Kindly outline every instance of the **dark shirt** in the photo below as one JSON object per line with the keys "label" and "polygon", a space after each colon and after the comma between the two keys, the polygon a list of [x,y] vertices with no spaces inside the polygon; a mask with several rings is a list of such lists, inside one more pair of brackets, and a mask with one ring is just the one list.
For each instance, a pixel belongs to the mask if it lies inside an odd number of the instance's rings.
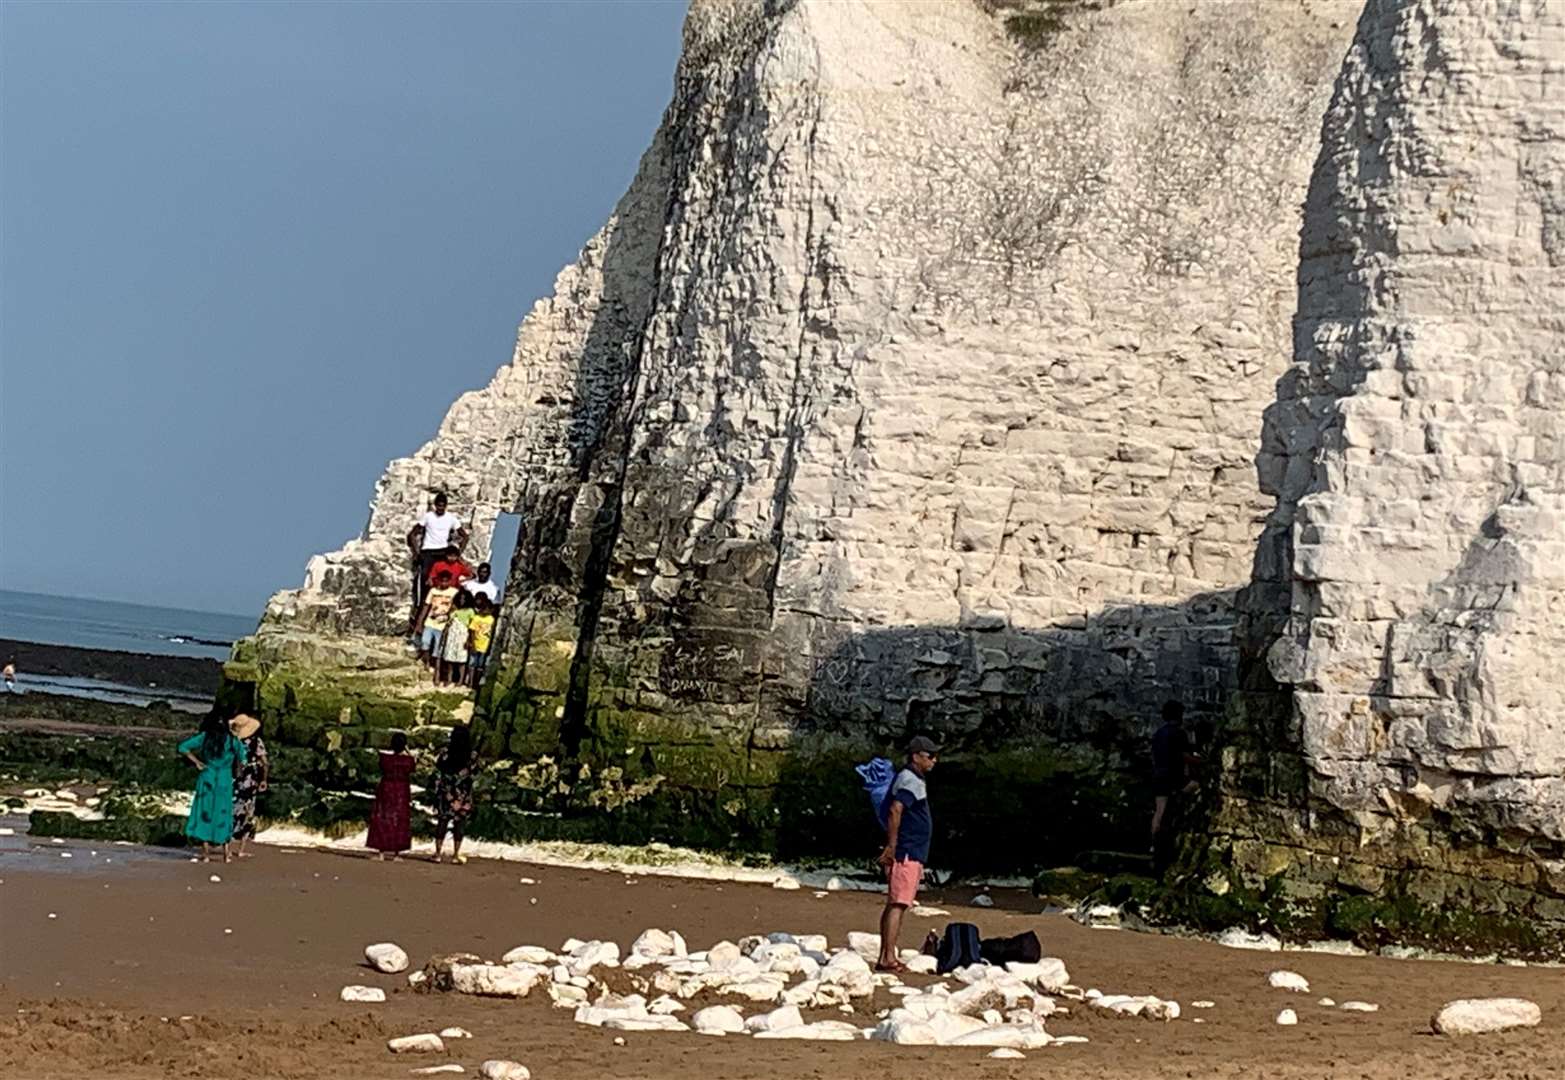
{"label": "dark shirt", "polygon": [[923,864],[928,861],[932,828],[932,821],[924,778],[912,769],[904,767],[895,777],[888,798],[900,803],[904,807],[898,831],[895,858],[899,860],[906,858]]}
{"label": "dark shirt", "polygon": [[1189,736],[1182,726],[1164,722],[1152,736],[1153,777],[1155,781],[1175,788],[1184,786],[1186,780],[1186,755],[1190,750]]}

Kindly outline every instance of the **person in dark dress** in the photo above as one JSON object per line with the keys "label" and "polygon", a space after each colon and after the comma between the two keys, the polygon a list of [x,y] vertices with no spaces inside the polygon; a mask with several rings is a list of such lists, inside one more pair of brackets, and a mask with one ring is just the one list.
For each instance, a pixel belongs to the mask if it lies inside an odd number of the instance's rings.
{"label": "person in dark dress", "polygon": [[1193,751],[1188,733],[1184,726],[1184,705],[1172,700],[1164,703],[1162,710],[1163,723],[1153,735],[1151,745],[1155,804],[1151,827],[1154,870],[1160,874],[1171,862],[1173,851],[1173,818],[1178,809],[1177,800],[1196,791],[1196,784],[1189,776],[1189,769],[1198,764],[1200,759]]}
{"label": "person in dark dress", "polygon": [[434,786],[436,810],[435,861],[441,863],[443,842],[448,830],[452,838],[452,861],[462,865],[467,860],[460,853],[466,822],[473,809],[473,781],[477,765],[472,749],[470,730],[460,723],[452,729],[448,747],[437,763]]}
{"label": "person in dark dress", "polygon": [[241,714],[232,719],[229,725],[231,734],[242,743],[245,751],[244,763],[236,771],[234,781],[233,837],[238,843],[238,857],[245,858],[251,855],[246,849],[249,841],[254,838],[258,824],[257,803],[259,794],[267,791],[269,783],[269,761],[266,748],[260,734],[260,722],[253,716]]}
{"label": "person in dark dress", "polygon": [[396,859],[411,847],[410,805],[411,799],[410,780],[416,764],[412,755],[407,752],[407,738],[403,732],[395,732],[391,737],[390,748],[379,755],[381,776],[377,786],[369,823],[367,846],[377,851],[379,859],[384,860],[388,851]]}

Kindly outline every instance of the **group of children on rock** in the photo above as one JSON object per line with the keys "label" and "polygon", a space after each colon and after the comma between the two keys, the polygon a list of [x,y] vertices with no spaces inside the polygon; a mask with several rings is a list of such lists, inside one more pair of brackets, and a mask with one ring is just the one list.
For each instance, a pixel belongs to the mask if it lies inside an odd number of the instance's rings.
{"label": "group of children on rock", "polygon": [[461,547],[469,535],[460,517],[447,509],[447,498],[442,492],[434,497],[433,509],[422,514],[406,539],[414,558],[413,613],[409,634],[421,660],[429,667],[436,684],[476,688],[481,681],[494,632],[499,588],[490,578],[491,566],[487,562],[479,564],[475,573],[461,558]]}

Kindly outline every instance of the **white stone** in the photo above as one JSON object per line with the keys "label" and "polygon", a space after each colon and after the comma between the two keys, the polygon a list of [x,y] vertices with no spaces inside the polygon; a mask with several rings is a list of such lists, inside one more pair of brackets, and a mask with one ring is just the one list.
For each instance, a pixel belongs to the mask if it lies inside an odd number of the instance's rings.
{"label": "white stone", "polygon": [[906,960],[905,965],[910,973],[931,975],[936,973],[938,964],[937,957],[921,954]]}
{"label": "white stone", "polygon": [[502,963],[508,964],[517,963],[525,963],[535,965],[549,965],[555,962],[556,956],[549,950],[540,946],[528,945],[522,945],[514,948],[505,953],[501,958]]}
{"label": "white stone", "polygon": [[932,918],[945,916],[949,915],[949,911],[941,908],[921,904],[912,906],[909,913],[917,917]]}
{"label": "white stone", "polygon": [[1046,1045],[1052,1040],[1039,1023],[1027,1026],[1008,1024],[991,1024],[979,1030],[966,1033],[950,1043],[956,1046],[984,1046],[1010,1048],[1019,1050],[1036,1049]]}
{"label": "white stone", "polygon": [[451,1026],[441,1029],[439,1034],[442,1039],[470,1039],[473,1037],[470,1031],[458,1026]]}
{"label": "white stone", "polygon": [[399,1054],[406,1053],[435,1053],[444,1052],[445,1048],[444,1043],[437,1034],[430,1032],[398,1037],[388,1040],[387,1045],[391,1052]]}
{"label": "white stone", "polygon": [[618,968],[620,958],[620,949],[617,943],[605,941],[588,941],[580,944],[568,952],[565,963],[573,975],[580,976],[585,975],[597,967]]}
{"label": "white stone", "polygon": [[519,998],[525,996],[541,981],[547,979],[548,971],[535,965],[513,964],[505,965],[456,963],[451,965],[450,976],[452,989],[460,993],[483,996]]}
{"label": "white stone", "polygon": [[630,951],[631,956],[653,959],[676,956],[676,947],[672,935],[660,929],[648,928],[631,944]]}
{"label": "white stone", "polygon": [[872,962],[878,958],[881,944],[879,934],[857,931],[850,931],[847,936],[848,948],[867,960]]}
{"label": "white stone", "polygon": [[411,1069],[410,1075],[420,1076],[458,1074],[462,1074],[466,1072],[462,1065],[454,1063],[446,1063],[437,1065]]}
{"label": "white stone", "polygon": [[743,1033],[746,1029],[746,1020],[737,1009],[726,1005],[716,1005],[700,1009],[691,1016],[689,1022],[691,1028],[701,1034],[732,1034]]}
{"label": "white stone", "polygon": [[1052,957],[1044,957],[1034,964],[1014,962],[1005,964],[1005,970],[1027,983],[1046,991],[1057,991],[1070,983],[1069,974],[1063,961]]}
{"label": "white stone", "polygon": [[576,1008],[586,1003],[589,996],[588,990],[568,983],[550,982],[548,986],[548,994],[554,1006],[558,1008]]}
{"label": "white stone", "polygon": [[805,1022],[798,1008],[792,1005],[785,1005],[766,1013],[753,1015],[744,1021],[744,1028],[752,1033],[800,1026]]}
{"label": "white stone", "polygon": [[655,999],[647,1005],[648,1012],[657,1015],[669,1015],[684,1011],[686,1006],[674,998],[664,995]]}
{"label": "white stone", "polygon": [[1025,1054],[1018,1050],[1007,1047],[998,1047],[985,1056],[990,1059],[1009,1060],[1019,1060],[1025,1058]]}
{"label": "white stone", "polygon": [[1281,952],[1281,942],[1275,936],[1263,933],[1253,934],[1238,927],[1231,927],[1218,935],[1217,942],[1226,947],[1247,950]]}
{"label": "white stone", "polygon": [[409,966],[409,957],[405,951],[393,943],[386,942],[367,946],[364,951],[366,962],[375,969],[384,973],[394,974],[404,972]]}
{"label": "white stone", "polygon": [[1275,1024],[1283,1026],[1291,1026],[1298,1024],[1298,1018],[1296,1012],[1290,1008],[1285,1008],[1278,1013],[1275,1019]]}
{"label": "white stone", "polygon": [[1274,970],[1267,975],[1268,985],[1273,988],[1305,993],[1309,992],[1309,982],[1301,975],[1295,972],[1286,970]]}
{"label": "white stone", "polygon": [[876,1040],[889,1042],[900,1045],[937,1045],[939,1040],[933,1027],[925,1020],[910,1015],[897,1008],[875,1027],[870,1037]]}
{"label": "white stone", "polygon": [[849,1023],[838,1021],[820,1021],[786,1028],[758,1031],[753,1036],[758,1039],[774,1039],[832,1041],[856,1041],[862,1037],[860,1029]]}
{"label": "white stone", "polygon": [[1089,990],[1088,1001],[1096,1007],[1125,1015],[1138,1016],[1149,1019],[1167,1021],[1180,1017],[1180,1007],[1177,1002],[1161,999],[1151,995],[1142,995],[1138,996],[1117,994],[1092,996]]}
{"label": "white stone", "polygon": [[1510,997],[1496,998],[1461,999],[1448,1002],[1432,1017],[1431,1026],[1438,1035],[1470,1035],[1496,1032],[1514,1028],[1536,1026],[1541,1022],[1541,1008],[1535,1003],[1526,999]]}
{"label": "white stone", "polygon": [[499,1059],[492,1059],[482,1062],[479,1071],[484,1080],[531,1080],[531,1073],[523,1064],[514,1061]]}
{"label": "white stone", "polygon": [[1322,997],[1317,1000],[1317,1005],[1324,1007],[1333,1007],[1337,1004],[1334,998],[1328,997]]}
{"label": "white stone", "polygon": [[991,908],[995,905],[992,897],[986,894],[980,894],[975,896],[972,902],[973,906],[984,908]]}
{"label": "white stone", "polygon": [[1378,1003],[1372,1003],[1356,1000],[1350,1000],[1340,1003],[1339,1009],[1346,1011],[1371,1013],[1380,1011]]}
{"label": "white stone", "polygon": [[744,957],[738,945],[727,941],[721,941],[707,950],[704,958],[707,965],[713,969],[720,969],[730,967],[738,963]]}
{"label": "white stone", "polygon": [[1204,1009],[1209,1009],[1215,1007],[1215,1002],[1208,1000],[1198,1000],[1190,1002],[1191,1008]]}
{"label": "white stone", "polygon": [[360,985],[347,985],[342,988],[339,995],[340,1001],[355,1003],[383,1003],[387,1000],[385,992],[382,988]]}

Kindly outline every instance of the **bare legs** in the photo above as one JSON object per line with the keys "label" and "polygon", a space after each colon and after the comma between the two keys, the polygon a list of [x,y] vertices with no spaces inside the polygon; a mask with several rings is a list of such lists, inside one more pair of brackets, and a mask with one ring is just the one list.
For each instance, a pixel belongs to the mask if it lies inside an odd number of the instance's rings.
{"label": "bare legs", "polygon": [[898,957],[897,946],[906,905],[892,903],[888,901],[881,915],[880,924],[881,948],[876,967],[883,970],[900,970],[902,965]]}
{"label": "bare legs", "polygon": [[442,852],[444,840],[448,830],[452,838],[452,862],[457,863],[465,863],[465,858],[459,854],[464,837],[464,830],[463,823],[459,818],[448,819],[442,818],[437,820],[436,829],[434,860],[438,863],[443,860]]}

